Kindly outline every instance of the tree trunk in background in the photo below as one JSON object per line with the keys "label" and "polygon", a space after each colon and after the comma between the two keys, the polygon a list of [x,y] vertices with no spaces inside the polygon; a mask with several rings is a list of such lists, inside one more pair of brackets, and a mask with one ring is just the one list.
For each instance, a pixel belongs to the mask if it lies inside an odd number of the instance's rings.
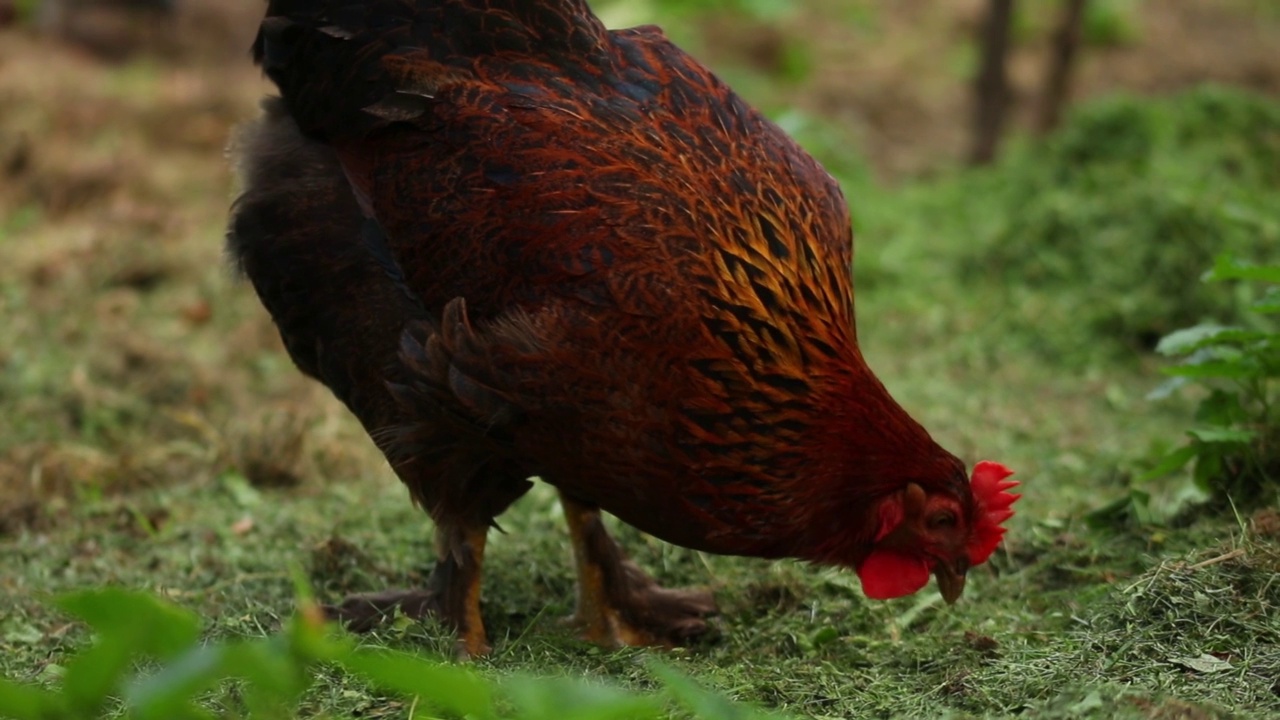
{"label": "tree trunk in background", "polygon": [[970,155],[970,162],[976,165],[987,164],[994,159],[1002,131],[1010,95],[1006,64],[1010,41],[1013,0],[990,0],[986,17],[983,24],[981,42],[981,65],[975,86],[975,110],[973,120],[973,143]]}
{"label": "tree trunk in background", "polygon": [[1044,89],[1038,105],[1035,123],[1036,132],[1046,135],[1057,127],[1070,94],[1071,77],[1082,34],[1083,20],[1088,0],[1065,0],[1062,15],[1054,33]]}

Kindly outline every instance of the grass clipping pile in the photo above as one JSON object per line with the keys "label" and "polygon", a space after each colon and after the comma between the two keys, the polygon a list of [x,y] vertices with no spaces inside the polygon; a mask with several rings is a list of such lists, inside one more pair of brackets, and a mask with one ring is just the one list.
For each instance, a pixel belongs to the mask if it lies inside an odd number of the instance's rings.
{"label": "grass clipping pile", "polygon": [[1280,602],[1280,551],[1274,539],[1254,542],[1195,562],[1165,562],[1119,589],[1083,633],[1082,670],[1092,670],[1096,676],[1122,682],[1143,675],[1150,675],[1151,685],[1162,686],[1159,676],[1176,673],[1194,675],[1197,682],[1182,686],[1181,694],[1200,692],[1200,699],[1234,695],[1242,704],[1265,705],[1280,693]]}
{"label": "grass clipping pile", "polygon": [[[1067,717],[1089,716],[1087,705],[1113,692],[1098,692],[1104,687],[1129,700],[1144,717],[1215,718],[1227,716],[1210,707],[1280,708],[1280,548],[1280,511],[1265,508],[1243,523],[1239,540],[1176,560],[1166,560],[1137,576],[1119,581],[1099,600],[1073,613],[1074,628],[1063,642],[1015,647],[998,663],[986,669],[979,685],[1001,686],[1013,672],[1020,677],[1015,687],[1024,694],[1031,687],[1041,687],[1047,696],[1056,696],[1065,686],[1094,688],[1086,697],[1072,697]],[[1163,695],[1179,699],[1152,706],[1152,698]],[[1203,708],[1186,703],[1207,703]]]}

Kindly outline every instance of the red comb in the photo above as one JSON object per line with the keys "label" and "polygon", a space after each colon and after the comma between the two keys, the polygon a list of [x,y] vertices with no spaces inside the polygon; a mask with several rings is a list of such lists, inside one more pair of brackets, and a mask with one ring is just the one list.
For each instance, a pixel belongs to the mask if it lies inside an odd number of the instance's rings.
{"label": "red comb", "polygon": [[971,476],[971,490],[979,508],[979,517],[969,547],[969,557],[971,566],[979,565],[987,560],[999,544],[1006,530],[1001,524],[1015,514],[1011,507],[1022,495],[1006,492],[1020,483],[1005,479],[1014,473],[999,463],[988,461],[981,461],[974,466]]}

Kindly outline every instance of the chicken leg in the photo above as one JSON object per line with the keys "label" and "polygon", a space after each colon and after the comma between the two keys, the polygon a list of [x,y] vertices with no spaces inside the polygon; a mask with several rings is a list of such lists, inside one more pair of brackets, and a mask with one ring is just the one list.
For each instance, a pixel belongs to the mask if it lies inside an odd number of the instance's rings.
{"label": "chicken leg", "polygon": [[480,612],[481,571],[488,527],[437,526],[435,541],[439,558],[424,588],[393,590],[348,596],[340,605],[324,608],[330,619],[342,622],[353,632],[368,631],[398,610],[410,618],[420,619],[432,616],[457,632],[457,655],[463,659],[486,655],[490,650]]}
{"label": "chicken leg", "polygon": [[586,640],[609,647],[657,645],[669,647],[685,643],[705,633],[709,627],[705,618],[716,613],[717,608],[710,592],[698,590],[673,590],[662,588],[629,558],[606,531],[597,507],[574,499],[562,492],[560,496],[569,527],[578,579],[577,608],[571,621],[579,626]]}

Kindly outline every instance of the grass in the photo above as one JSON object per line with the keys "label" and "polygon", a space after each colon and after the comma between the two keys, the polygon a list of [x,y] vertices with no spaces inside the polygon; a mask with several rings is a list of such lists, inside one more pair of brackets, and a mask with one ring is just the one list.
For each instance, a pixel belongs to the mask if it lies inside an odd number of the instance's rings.
{"label": "grass", "polygon": [[[1280,714],[1280,519],[1268,508],[1230,513],[1185,511],[1185,478],[1147,487],[1167,523],[1089,522],[1089,511],[1132,490],[1132,480],[1181,439],[1197,397],[1145,400],[1161,382],[1160,360],[1106,323],[1085,322],[1074,308],[1103,289],[1088,272],[1029,284],[1021,268],[982,262],[1001,239],[1036,258],[1039,226],[1008,236],[1015,220],[1040,217],[1014,191],[1040,150],[1029,146],[986,174],[950,171],[888,188],[873,179],[868,160],[838,122],[811,110],[788,110],[784,120],[844,181],[858,226],[859,331],[868,360],[892,391],[942,442],[969,462],[990,457],[1016,467],[1026,492],[1002,552],[972,576],[963,602],[949,609],[932,590],[895,602],[867,602],[850,574],[791,563],[708,556],[665,545],[620,526],[617,533],[638,560],[665,583],[711,585],[723,609],[716,638],[688,650],[607,652],[580,642],[557,621],[570,611],[573,580],[562,520],[550,489],[540,485],[507,514],[487,553],[484,613],[496,651],[476,669],[500,682],[520,674],[601,679],[646,693],[660,686],[647,661],[655,656],[731,698],[805,717],[1265,718]],[[50,684],[89,634],[51,601],[58,593],[101,585],[151,589],[204,617],[208,642],[257,638],[279,631],[295,608],[293,574],[299,568],[323,598],[422,581],[432,562],[429,525],[341,406],[294,371],[252,293],[224,270],[220,244],[231,181],[220,151],[230,123],[251,116],[263,85],[241,60],[216,65],[144,62],[111,69],[10,31],[0,46],[0,251],[0,547],[0,677]],[[343,673],[325,671],[301,701],[298,717],[408,717],[410,704]],[[405,623],[364,638],[361,645],[444,655],[451,644],[440,628]],[[1160,129],[1154,163],[1181,180],[1218,167],[1208,151],[1182,152]],[[1177,125],[1186,102],[1130,102],[1133,114]],[[1278,179],[1227,173],[1219,179],[1246,201]],[[1071,204],[1095,202],[1100,191],[1073,187],[1059,189]],[[1140,172],[1117,177],[1159,196],[1159,183]],[[235,692],[210,697],[212,707],[235,706]],[[1263,225],[1280,222],[1275,210],[1259,205]],[[783,111],[785,98],[762,95],[758,101]]]}

